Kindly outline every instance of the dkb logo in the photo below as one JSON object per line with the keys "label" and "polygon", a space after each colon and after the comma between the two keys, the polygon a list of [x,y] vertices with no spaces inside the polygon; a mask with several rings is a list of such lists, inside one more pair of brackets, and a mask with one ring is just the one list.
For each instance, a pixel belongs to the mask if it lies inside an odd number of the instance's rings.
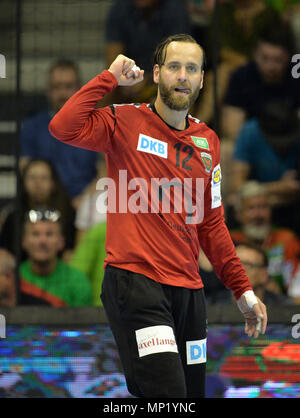
{"label": "dkb logo", "polygon": [[6,60],[4,55],[0,54],[0,78],[6,78]]}
{"label": "dkb logo", "polygon": [[0,315],[0,338],[6,338],[6,323],[4,315]]}
{"label": "dkb logo", "polygon": [[205,363],[206,361],[206,339],[201,339],[203,340],[188,341],[186,342],[187,360],[187,364],[189,365],[194,364]]}

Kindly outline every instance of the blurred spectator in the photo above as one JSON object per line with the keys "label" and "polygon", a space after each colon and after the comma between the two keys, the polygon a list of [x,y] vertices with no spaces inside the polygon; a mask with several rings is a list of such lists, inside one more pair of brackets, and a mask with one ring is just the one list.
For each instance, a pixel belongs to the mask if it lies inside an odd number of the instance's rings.
{"label": "blurred spectator", "polygon": [[16,306],[17,300],[16,288],[15,277],[15,260],[13,256],[6,250],[0,249],[0,307],[12,307]]}
{"label": "blurred spectator", "polygon": [[[118,54],[123,54],[135,60],[137,66],[145,70],[144,81],[130,88],[129,87],[123,88],[119,87],[107,100],[111,103],[124,103],[133,101],[138,102],[143,102],[150,101],[156,92],[156,87],[153,82],[152,69],[152,56],[156,46],[162,39],[170,35],[178,33],[191,33],[188,11],[182,0],[115,0],[108,14],[106,25],[106,61],[107,69]],[[102,101],[101,106],[105,103]]]}
{"label": "blurred spectator", "polygon": [[77,231],[76,234],[76,244],[78,244],[90,228],[99,223],[106,222],[106,212],[100,212],[97,207],[97,201],[99,197],[105,190],[97,190],[97,183],[99,179],[107,177],[105,157],[103,153],[99,153],[99,158],[97,166],[97,171],[98,173],[97,177],[98,179],[94,181],[93,187],[90,188],[89,192],[85,193],[85,195],[82,200],[76,212],[75,226]]}
{"label": "blurred spectator", "polygon": [[81,272],[63,262],[58,257],[58,253],[64,248],[64,240],[61,227],[59,212],[49,209],[31,209],[26,215],[24,224],[22,244],[28,255],[28,260],[22,263],[20,268],[22,299],[20,304],[33,305],[48,305],[56,307],[69,306],[90,306],[92,303],[90,280]]}
{"label": "blurred spectator", "polygon": [[291,230],[277,227],[272,224],[272,212],[267,195],[265,186],[255,181],[251,181],[244,184],[239,191],[236,203],[236,216],[241,226],[238,230],[230,230],[231,237],[235,243],[250,243],[256,245],[267,252],[269,263],[268,271],[271,280],[267,287],[271,290],[287,293],[290,284],[296,272],[299,263],[300,251],[300,240]]}
{"label": "blurred spectator", "polygon": [[[287,306],[293,306],[294,304],[293,300],[289,297],[269,290],[268,287],[269,278],[268,271],[268,258],[264,250],[254,245],[254,244],[245,243],[243,244],[237,245],[236,250],[237,255],[246,271],[247,275],[249,278],[255,294],[261,299],[264,304],[268,305]],[[215,303],[220,304],[228,304],[232,302],[232,292],[225,288],[223,290],[219,290],[213,295],[206,298],[209,304]]]}
{"label": "blurred spectator", "polygon": [[78,68],[73,62],[65,60],[61,60],[54,63],[51,67],[49,71],[47,90],[47,96],[49,103],[49,109],[41,112],[26,120],[24,122],[21,134],[21,152],[20,167],[23,168],[30,159],[45,159],[49,161],[53,164],[75,207],[77,206],[81,196],[85,189],[96,175],[96,171],[97,153],[90,151],[68,146],[53,138],[49,132],[48,127],[50,121],[54,115],[64,104],[80,87],[80,78]]}
{"label": "blurred spectator", "polygon": [[92,289],[93,306],[102,306],[102,302],[100,298],[102,283],[104,275],[104,260],[106,256],[105,248],[106,232],[106,222],[102,222],[95,225],[88,230],[78,245],[77,245],[72,258],[68,264],[86,274],[90,278]]}
{"label": "blurred spectator", "polygon": [[291,55],[293,54],[294,44],[293,36],[289,26],[283,22],[273,27],[267,27],[259,34],[259,38],[254,52],[252,61],[238,69],[232,75],[227,90],[222,113],[222,129],[224,137],[234,141],[245,120],[259,115],[265,103],[275,100],[280,100],[288,103],[295,109],[300,110],[300,81],[292,77],[291,70]]}
{"label": "blurred spectator", "polygon": [[[217,72],[217,95],[219,105],[222,105],[230,77],[236,69],[247,62],[250,58],[259,35],[264,27],[269,26],[275,27],[281,20],[280,15],[272,8],[267,6],[264,0],[236,0],[234,1],[223,1],[219,6],[218,44],[219,50],[219,62]],[[204,88],[197,107],[194,112],[196,117],[209,124],[213,121],[214,97],[214,75],[211,69],[206,73]],[[213,18],[209,26],[208,44],[206,48],[207,54],[208,67],[211,68],[212,54],[216,47],[216,33]]]}
{"label": "blurred spectator", "polygon": [[293,276],[288,289],[288,295],[294,299],[295,303],[300,305],[300,263],[299,261],[297,271]]}
{"label": "blurred spectator", "polygon": [[[16,247],[15,243],[16,235],[16,213],[22,223],[24,216],[27,211],[33,207],[41,205],[47,206],[59,210],[61,214],[61,222],[63,226],[63,234],[66,241],[65,246],[65,250],[72,250],[75,244],[75,229],[74,225],[75,217],[75,211],[72,207],[69,199],[52,164],[44,160],[32,160],[24,167],[21,188],[21,195],[20,199],[21,207],[10,206],[10,209],[5,208],[6,215],[0,233],[0,246],[15,254]],[[26,259],[24,251],[22,255],[22,260]]]}
{"label": "blurred spectator", "polygon": [[273,221],[279,225],[293,228],[299,235],[300,231],[300,215],[299,211],[300,197],[300,120],[295,109],[281,101],[274,101],[265,104],[259,116],[245,123],[238,137],[234,147],[231,184],[234,193],[250,178],[264,183],[273,208]]}

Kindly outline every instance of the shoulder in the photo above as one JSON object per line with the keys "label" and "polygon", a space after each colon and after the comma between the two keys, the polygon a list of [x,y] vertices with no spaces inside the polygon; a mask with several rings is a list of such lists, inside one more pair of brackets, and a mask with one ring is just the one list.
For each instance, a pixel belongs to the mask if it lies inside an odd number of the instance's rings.
{"label": "shoulder", "polygon": [[151,105],[144,103],[123,103],[119,104],[113,104],[108,107],[109,108],[110,108],[113,113],[120,112],[130,112],[135,111],[139,109],[140,111],[144,111]]}
{"label": "shoulder", "polygon": [[189,131],[193,135],[205,136],[205,138],[209,139],[209,141],[214,143],[214,145],[218,144],[220,142],[218,136],[214,130],[207,126],[207,124],[189,114],[188,117],[189,122],[190,126]]}
{"label": "shoulder", "polygon": [[272,241],[287,243],[292,242],[299,243],[300,241],[296,234],[291,230],[286,228],[281,228],[273,227],[271,231]]}
{"label": "shoulder", "polygon": [[189,121],[190,125],[185,135],[189,137],[189,142],[192,140],[195,146],[194,151],[201,157],[202,161],[206,160],[208,158],[210,161],[209,165],[213,164],[212,165],[213,170],[211,174],[214,176],[215,170],[220,170],[220,141],[218,136],[215,131],[210,128],[204,123],[193,117],[189,116]]}
{"label": "shoulder", "polygon": [[136,124],[138,118],[142,118],[146,116],[148,117],[152,115],[154,115],[150,107],[150,104],[142,103],[131,103],[129,104],[114,104],[110,106],[109,105],[110,110],[117,120],[123,117],[123,120],[128,123],[132,124],[132,119],[133,117]]}

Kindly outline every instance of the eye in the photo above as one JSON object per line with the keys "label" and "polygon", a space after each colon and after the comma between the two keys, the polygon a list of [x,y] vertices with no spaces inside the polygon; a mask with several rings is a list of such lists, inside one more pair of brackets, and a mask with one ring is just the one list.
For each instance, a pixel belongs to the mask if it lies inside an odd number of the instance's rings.
{"label": "eye", "polygon": [[198,69],[198,67],[194,65],[188,65],[187,67],[187,71],[190,73],[196,73]]}
{"label": "eye", "polygon": [[171,71],[178,71],[180,67],[179,64],[173,63],[168,65],[168,69]]}

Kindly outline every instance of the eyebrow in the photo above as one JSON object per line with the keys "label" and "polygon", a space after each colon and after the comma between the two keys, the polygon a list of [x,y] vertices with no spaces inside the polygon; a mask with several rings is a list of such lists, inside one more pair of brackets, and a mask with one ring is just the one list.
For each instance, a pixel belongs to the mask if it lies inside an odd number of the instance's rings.
{"label": "eyebrow", "polygon": [[[173,60],[175,61],[165,62],[165,64],[181,64],[181,62],[179,61]],[[200,65],[194,62],[189,62],[185,64],[188,65],[193,65],[200,66]]]}

